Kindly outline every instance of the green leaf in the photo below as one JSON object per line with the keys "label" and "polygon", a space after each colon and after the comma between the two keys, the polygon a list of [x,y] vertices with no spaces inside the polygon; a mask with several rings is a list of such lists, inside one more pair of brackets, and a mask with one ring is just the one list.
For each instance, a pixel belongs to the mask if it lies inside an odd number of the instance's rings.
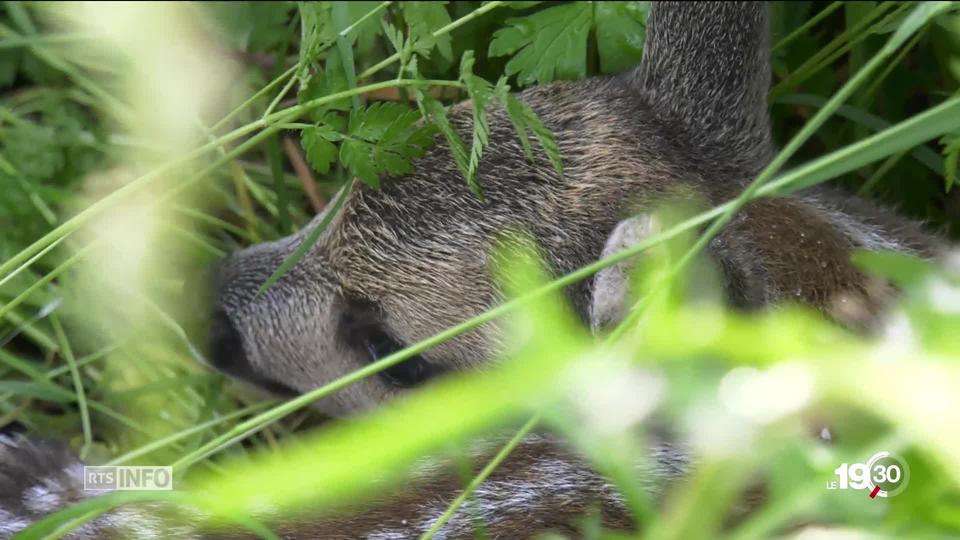
{"label": "green leaf", "polygon": [[396,103],[377,102],[363,109],[351,111],[348,128],[348,136],[341,145],[340,161],[365,183],[378,190],[380,175],[387,174],[396,176],[412,172],[411,160],[422,155],[432,141],[433,126],[416,126],[419,115],[417,111]]}
{"label": "green leaf", "polygon": [[506,2],[507,6],[512,9],[517,10],[523,10],[537,5],[542,3],[542,0],[536,1],[512,1]]}
{"label": "green leaf", "polygon": [[558,174],[562,176],[563,172],[563,166],[560,150],[550,130],[530,107],[512,95],[506,95],[506,108],[520,140],[528,159],[534,159],[527,131],[531,131],[538,140],[548,159]]}
{"label": "green leaf", "polygon": [[469,177],[469,160],[465,143],[459,134],[452,126],[446,113],[446,109],[442,103],[424,93],[421,89],[416,89],[418,103],[422,108],[425,115],[443,136],[446,141],[457,168],[465,179]]}
{"label": "green leaf", "polygon": [[[306,102],[333,94],[345,91],[350,87],[345,73],[342,67],[342,62],[340,54],[330,54],[326,60],[326,67],[320,74],[308,75],[301,82],[300,90],[298,92],[298,100],[301,104]],[[348,97],[330,103],[323,107],[315,109],[310,113],[311,118],[317,120],[326,115],[329,110],[336,110],[345,111],[351,109],[351,101]]]}
{"label": "green leaf", "polygon": [[493,86],[487,81],[474,75],[472,71],[474,60],[473,51],[465,51],[461,61],[461,79],[465,85],[471,100],[473,116],[472,141],[468,162],[466,179],[470,189],[482,199],[482,190],[477,178],[477,172],[484,148],[489,143],[489,127],[486,114],[486,109],[493,95]]}
{"label": "green leaf", "polygon": [[[341,68],[345,77],[347,89],[351,89],[356,87],[356,75],[353,46],[349,35],[343,35],[343,33],[352,23],[349,4],[342,2],[334,2],[332,9],[332,14],[334,29],[337,33],[336,46],[341,62]],[[360,97],[356,95],[351,98],[352,107],[356,109],[360,107]]]}
{"label": "green leaf", "polygon": [[594,2],[594,21],[596,28],[595,33],[600,61],[600,69],[605,73],[617,73],[636,65],[641,61],[646,32],[646,22],[651,3],[638,1],[620,2]]}
{"label": "green leaf", "polygon": [[875,251],[855,250],[851,257],[852,262],[863,271],[887,278],[899,286],[906,287],[921,282],[936,269],[931,262],[903,253],[891,251]]}
{"label": "green leaf", "polygon": [[341,145],[340,152],[340,160],[353,174],[359,178],[366,184],[375,189],[380,189],[379,177],[376,168],[373,164],[373,145],[362,141],[348,140]]}
{"label": "green leaf", "polygon": [[784,195],[809,187],[854,170],[865,165],[957,129],[960,125],[960,98],[953,98],[931,108],[878,133],[800,166],[771,181],[760,191],[765,194],[772,193]]}
{"label": "green leaf", "polygon": [[351,1],[341,3],[347,6],[350,24],[356,23],[365,17],[367,18],[350,33],[350,43],[356,47],[355,56],[363,57],[372,52],[377,45],[377,37],[383,32],[378,20],[382,17],[382,13],[369,16],[368,15],[380,10],[383,2],[377,1]]}
{"label": "green leaf", "polygon": [[17,72],[20,66],[22,55],[22,51],[15,49],[4,49],[0,51],[0,88],[6,88],[12,85],[16,79]]}
{"label": "green leaf", "polygon": [[512,18],[507,21],[508,26],[495,32],[489,47],[489,55],[494,57],[514,55],[505,66],[506,75],[516,74],[518,83],[524,85],[536,82],[543,83],[562,78],[583,78],[586,74],[586,55],[587,39],[593,20],[593,7],[588,3],[575,2],[551,7],[522,18]]}
{"label": "green leaf", "polygon": [[48,125],[41,126],[28,123],[23,123],[3,132],[0,136],[0,140],[3,144],[3,153],[20,174],[34,180],[46,180],[51,178],[63,169],[65,162],[63,151],[58,143],[56,130]]}
{"label": "green leaf", "polygon": [[[381,2],[371,1],[358,1],[354,2],[298,2],[301,24],[301,40],[298,76],[305,80],[306,71],[318,58],[320,53],[337,41],[339,27],[344,29],[364,19],[362,23],[358,25],[345,37],[348,45],[357,47],[353,54],[364,57],[376,45],[377,37],[381,31],[376,12],[382,8]],[[334,8],[344,13],[337,13],[338,24],[334,24]]]}
{"label": "green leaf", "polygon": [[289,203],[290,199],[289,192],[285,183],[283,170],[284,158],[281,154],[280,144],[281,138],[281,134],[276,134],[267,141],[266,150],[275,192],[277,200],[278,220],[279,231],[284,235],[290,234],[293,230],[290,215]]}
{"label": "green leaf", "polygon": [[385,20],[382,23],[384,34],[396,52],[402,55],[404,54],[405,40],[402,32],[392,24]]}
{"label": "green leaf", "polygon": [[337,158],[337,150],[336,145],[331,142],[331,134],[338,137],[340,135],[327,126],[323,125],[319,125],[301,131],[301,142],[307,158],[310,163],[316,171],[322,174],[329,173],[331,163]]}
{"label": "green leaf", "polygon": [[944,147],[943,153],[945,157],[944,164],[945,191],[949,192],[955,184],[957,179],[958,159],[960,156],[960,131],[949,136],[943,137],[940,142]]}
{"label": "green leaf", "polygon": [[[836,109],[836,114],[868,128],[873,131],[880,131],[891,126],[889,121],[851,105],[842,105]],[[919,146],[909,151],[912,157],[939,176],[945,173],[938,154],[925,146]],[[824,106],[827,100],[819,96],[808,94],[787,94],[777,98],[777,103],[798,104],[820,108]]]}
{"label": "green leaf", "polygon": [[534,159],[532,147],[528,133],[528,129],[522,102],[512,96],[506,96],[506,109],[522,147],[526,158],[531,161]]}
{"label": "green leaf", "polygon": [[65,403],[74,402],[77,396],[51,383],[42,384],[38,382],[16,381],[0,381],[0,392],[9,392],[18,396],[29,397],[54,402]]}
{"label": "green leaf", "polygon": [[958,165],[958,157],[960,157],[960,146],[956,146],[952,151],[948,153],[945,162],[945,191],[949,192],[956,182]]}
{"label": "green leaf", "polygon": [[910,13],[899,26],[894,34],[884,46],[884,50],[892,51],[899,48],[908,39],[921,27],[927,23],[930,19],[944,12],[954,6],[954,2],[944,1],[929,1],[921,3],[914,9]]}
{"label": "green leaf", "polygon": [[433,31],[443,27],[450,23],[451,19],[446,8],[447,2],[420,1],[402,2],[403,15],[412,38],[418,47],[422,46],[425,52],[422,56],[428,56],[430,50],[435,46],[443,57],[449,60],[453,60],[452,42],[449,33],[436,37],[432,35]]}
{"label": "green leaf", "polygon": [[305,86],[310,76],[310,68],[317,60],[320,53],[335,41],[336,35],[331,23],[330,6],[328,2],[299,2],[299,11],[301,22],[301,40],[298,67],[298,77],[301,82],[301,87]]}

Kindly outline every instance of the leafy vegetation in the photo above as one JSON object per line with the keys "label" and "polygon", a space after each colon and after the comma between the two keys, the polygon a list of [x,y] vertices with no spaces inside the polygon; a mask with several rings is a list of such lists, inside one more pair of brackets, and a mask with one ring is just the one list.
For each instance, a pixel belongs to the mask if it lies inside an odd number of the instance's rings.
{"label": "leafy vegetation", "polygon": [[[687,300],[683,283],[706,240],[746,201],[828,181],[887,203],[956,239],[960,236],[957,160],[960,153],[960,9],[947,2],[795,2],[774,4],[771,109],[781,155],[739,199],[679,222],[632,250],[551,281],[529,260],[506,270],[519,285],[510,302],[305,395],[283,403],[259,401],[199,366],[184,320],[193,308],[182,301],[183,284],[202,266],[241,246],[282,236],[302,227],[326,200],[336,210],[354,177],[373,187],[409,171],[438,134],[466,182],[482,197],[477,171],[489,135],[485,117],[494,105],[507,110],[528,159],[540,148],[561,172],[560,150],[537,115],[510,92],[527,86],[622,71],[640,60],[647,2],[232,2],[112,9],[106,4],[84,9],[7,1],[0,13],[0,428],[66,437],[92,463],[174,465],[183,482],[208,496],[187,501],[239,520],[264,495],[283,508],[330,505],[370,495],[367,479],[407,468],[414,460],[499,429],[546,423],[565,435],[613,479],[652,538],[769,538],[804,520],[892,537],[951,536],[960,532],[960,442],[958,438],[960,271],[955,260],[943,268],[887,254],[857,254],[858,264],[901,285],[906,293],[884,340],[865,342],[797,309],[748,317]],[[482,375],[450,378],[402,403],[345,425],[328,426],[305,405],[467,330],[506,315],[535,338],[518,342],[518,359]],[[605,432],[598,413],[569,397],[635,374],[638,367],[663,392],[647,406],[693,434],[703,461],[657,513],[627,471],[646,409],[627,428]],[[643,295],[627,323],[600,344],[570,318],[557,291],[639,251],[650,257]],[[861,461],[880,448],[904,455],[913,470],[909,491],[889,500],[824,489],[838,463]],[[721,518],[758,473],[771,479],[767,501],[742,523],[727,527]],[[40,538],[61,524],[145,494],[122,494],[71,508],[29,530],[23,537]],[[796,399],[757,392],[756,381],[773,384],[784,377],[810,390]],[[797,435],[814,419],[829,417],[836,439],[831,446]],[[469,97],[474,121],[465,132],[450,124],[445,108]],[[323,222],[263,287],[288,270],[325,226]],[[164,30],[184,28],[186,47],[174,47]]]}

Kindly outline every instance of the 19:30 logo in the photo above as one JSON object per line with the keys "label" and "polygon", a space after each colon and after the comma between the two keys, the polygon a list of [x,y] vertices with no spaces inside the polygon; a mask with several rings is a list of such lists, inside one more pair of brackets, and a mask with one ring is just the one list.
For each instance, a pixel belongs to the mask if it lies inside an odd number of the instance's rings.
{"label": "19:30 logo", "polygon": [[868,490],[870,498],[881,497],[892,497],[901,493],[906,487],[909,482],[910,472],[907,462],[901,457],[888,451],[882,451],[875,454],[865,463],[843,463],[833,472],[839,479],[828,483],[826,488],[844,490],[850,489],[861,490]]}

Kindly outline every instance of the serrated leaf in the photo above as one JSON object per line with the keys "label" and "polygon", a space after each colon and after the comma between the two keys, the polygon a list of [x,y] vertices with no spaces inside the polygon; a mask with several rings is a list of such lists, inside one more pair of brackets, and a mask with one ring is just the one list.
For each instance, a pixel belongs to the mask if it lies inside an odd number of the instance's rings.
{"label": "serrated leaf", "polygon": [[427,56],[430,50],[435,46],[442,56],[448,60],[453,60],[452,42],[449,33],[436,37],[432,35],[433,31],[443,27],[450,23],[451,19],[446,8],[447,2],[416,1],[402,3],[403,15],[412,38],[417,45],[424,48],[419,50],[423,56]]}
{"label": "serrated leaf", "polygon": [[528,131],[525,117],[525,113],[522,107],[522,103],[513,96],[506,96],[505,101],[505,107],[523,149],[525,157],[531,162],[534,158],[532,147],[527,131]]}
{"label": "serrated leaf", "polygon": [[469,160],[465,144],[463,140],[450,123],[446,113],[446,109],[440,102],[417,89],[418,102],[431,122],[443,136],[446,141],[451,154],[458,169],[465,180],[469,175]]}
{"label": "serrated leaf", "polygon": [[[354,54],[364,54],[376,44],[376,39],[381,31],[376,16],[369,17],[345,36],[339,37],[338,28],[346,29],[373,11],[381,9],[381,2],[339,2],[333,5],[329,2],[302,2],[298,3],[301,22],[301,42],[297,76],[300,82],[298,97],[300,103],[352,88],[354,80],[353,63]],[[312,115],[322,114],[325,109],[348,110],[352,99],[344,99],[314,111]],[[321,74],[318,66],[321,53],[336,42],[338,46],[335,52],[326,54],[324,68]]]}
{"label": "serrated leaf", "polygon": [[477,175],[480,159],[489,140],[489,127],[486,114],[486,109],[493,94],[493,87],[488,81],[476,76],[472,72],[474,62],[473,51],[465,51],[461,61],[461,79],[466,87],[471,100],[473,119],[471,147],[467,167],[466,179],[469,187],[482,199],[482,189],[477,179]]}
{"label": "serrated leaf", "polygon": [[379,178],[376,168],[373,166],[372,145],[363,141],[351,140],[347,140],[341,145],[340,152],[340,160],[344,165],[350,169],[353,174],[359,178],[366,184],[375,189],[379,189],[380,185]]}
{"label": "serrated leaf", "polygon": [[529,129],[537,139],[551,164],[559,175],[563,174],[562,158],[559,147],[550,130],[542,121],[533,109],[512,95],[508,95],[506,99],[506,108],[526,153],[530,160],[533,156],[532,151],[526,131]]}
{"label": "serrated leaf", "polygon": [[[334,26],[333,10],[334,2],[298,2],[301,24],[300,69],[304,69],[316,61],[319,53],[329,47],[336,41],[338,33]],[[366,17],[370,13],[382,8],[382,3],[374,1],[339,2],[346,13],[342,23],[344,28],[352,25],[366,16],[364,22],[355,27],[346,37],[350,45],[355,45],[355,54],[363,56],[373,48],[381,31],[377,16]]]}
{"label": "serrated leaf", "polygon": [[403,53],[405,39],[402,32],[388,21],[384,20],[382,23],[384,33],[394,50],[402,55]]}
{"label": "serrated leaf", "polygon": [[391,102],[376,102],[363,109],[351,112],[349,123],[349,131],[350,135],[371,141],[383,138],[387,135],[388,130],[393,129],[390,133],[390,137],[396,137],[399,130],[403,130],[416,122],[417,116],[416,112],[399,103]]}
{"label": "serrated leaf", "polygon": [[551,7],[522,18],[514,18],[507,21],[508,26],[495,32],[489,48],[489,55],[494,57],[512,55],[505,68],[506,75],[516,74],[519,84],[526,85],[536,82],[543,83],[559,79],[583,78],[586,74],[586,53],[587,39],[593,20],[593,6],[589,3],[576,2]]}
{"label": "serrated leaf", "polygon": [[386,102],[377,102],[365,108],[351,111],[347,137],[341,146],[340,153],[340,161],[366,184],[376,189],[380,186],[379,176],[383,174],[396,175],[406,174],[412,171],[411,160],[422,155],[432,141],[432,126],[416,126],[419,115],[416,111],[398,103]]}
{"label": "serrated leaf", "polygon": [[330,4],[326,2],[300,2],[298,5],[301,23],[301,41],[299,54],[298,71],[301,87],[305,86],[310,76],[310,67],[317,61],[318,55],[335,41],[336,35],[331,23]]}
{"label": "serrated leaf", "polygon": [[377,164],[377,168],[381,169],[389,175],[398,176],[413,172],[413,167],[411,163],[401,155],[397,154],[390,150],[379,146],[373,146],[373,153],[374,163]]}
{"label": "serrated leaf", "polygon": [[559,79],[583,78],[586,74],[587,52],[587,41],[590,31],[594,28],[601,69],[605,73],[619,72],[638,63],[642,55],[649,2],[633,1],[629,2],[575,2],[546,8],[525,17],[508,19],[506,27],[496,31],[489,47],[489,56],[512,56],[505,69],[507,75],[516,75],[519,85],[548,82]]}
{"label": "serrated leaf", "polygon": [[315,170],[321,174],[325,174],[329,173],[331,163],[337,158],[337,150],[336,145],[331,142],[330,135],[330,128],[326,126],[316,126],[301,131],[301,142],[306,155],[307,159]]}
{"label": "serrated leaf", "polygon": [[600,70],[605,73],[616,73],[637,65],[641,60],[646,30],[646,22],[650,7],[650,2],[633,1],[623,2],[604,2],[594,2],[594,20],[597,49],[600,59]]}

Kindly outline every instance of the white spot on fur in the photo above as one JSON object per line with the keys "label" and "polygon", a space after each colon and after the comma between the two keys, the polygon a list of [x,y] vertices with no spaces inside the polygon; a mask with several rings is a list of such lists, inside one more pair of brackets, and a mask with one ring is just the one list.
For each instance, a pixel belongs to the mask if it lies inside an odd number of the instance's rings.
{"label": "white spot on fur", "polygon": [[131,508],[120,508],[115,511],[116,517],[124,522],[124,526],[129,527],[147,532],[153,531],[160,526],[159,520],[153,516],[149,514],[149,507],[143,509]]}
{"label": "white spot on fur", "polygon": [[45,514],[53,511],[61,504],[62,500],[59,494],[48,489],[47,487],[39,485],[34,485],[25,490],[23,496],[23,503],[30,511],[40,514]]}
{"label": "white spot on fur", "polygon": [[26,519],[19,518],[8,512],[0,509],[0,533],[11,535],[18,532],[27,527],[30,523]]}
{"label": "white spot on fur", "polygon": [[386,531],[377,531],[367,536],[367,540],[406,540],[412,536],[407,532],[394,530],[388,530]]}
{"label": "white spot on fur", "polygon": [[840,229],[849,238],[864,249],[873,251],[886,250],[909,253],[913,253],[913,251],[887,235],[879,227],[873,226],[844,212],[813,196],[806,196],[805,200],[813,204],[829,216],[831,223]]}

